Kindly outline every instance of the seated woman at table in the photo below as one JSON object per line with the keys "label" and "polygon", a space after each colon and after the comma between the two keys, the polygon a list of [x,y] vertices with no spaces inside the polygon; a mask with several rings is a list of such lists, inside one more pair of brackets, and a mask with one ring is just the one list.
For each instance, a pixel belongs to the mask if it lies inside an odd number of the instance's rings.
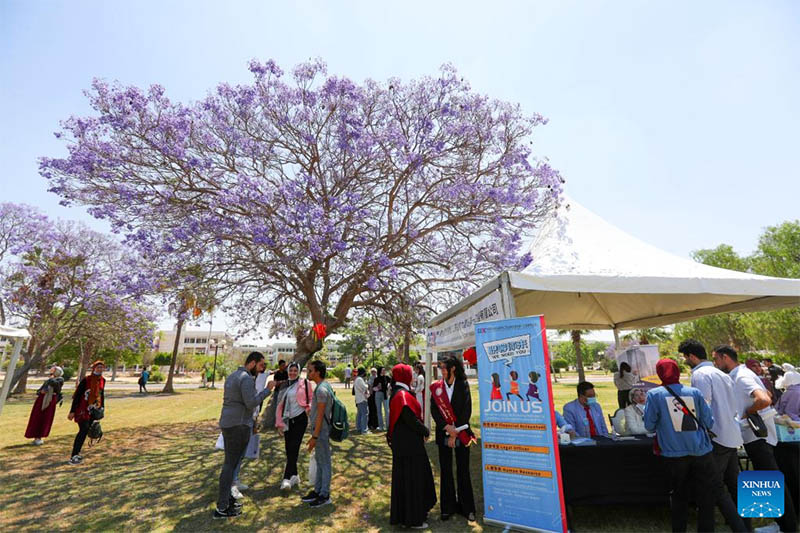
{"label": "seated woman at table", "polygon": [[644,424],[644,410],[646,399],[646,394],[641,388],[634,388],[629,391],[629,396],[630,404],[624,410],[624,414],[626,426],[626,435],[641,435],[647,433]]}

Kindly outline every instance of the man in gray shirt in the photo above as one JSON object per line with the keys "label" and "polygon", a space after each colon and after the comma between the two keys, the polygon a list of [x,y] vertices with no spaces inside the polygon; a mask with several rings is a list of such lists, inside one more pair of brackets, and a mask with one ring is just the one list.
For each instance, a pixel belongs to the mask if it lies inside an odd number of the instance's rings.
{"label": "man in gray shirt", "polygon": [[220,476],[217,506],[213,514],[214,519],[227,518],[241,514],[241,508],[232,501],[231,492],[234,471],[245,451],[253,429],[253,411],[270,393],[274,386],[274,380],[262,392],[256,393],[254,376],[265,369],[264,355],[258,352],[251,352],[243,365],[225,379],[223,403],[219,424],[223,435],[225,451],[225,460]]}
{"label": "man in gray shirt", "polygon": [[308,378],[316,384],[311,407],[309,424],[311,435],[308,442],[307,448],[309,452],[314,451],[317,470],[317,475],[314,489],[301,499],[312,507],[318,507],[331,504],[330,491],[330,486],[332,471],[330,441],[330,427],[333,403],[333,391],[325,379],[327,371],[326,366],[322,361],[314,360],[309,363],[308,370]]}

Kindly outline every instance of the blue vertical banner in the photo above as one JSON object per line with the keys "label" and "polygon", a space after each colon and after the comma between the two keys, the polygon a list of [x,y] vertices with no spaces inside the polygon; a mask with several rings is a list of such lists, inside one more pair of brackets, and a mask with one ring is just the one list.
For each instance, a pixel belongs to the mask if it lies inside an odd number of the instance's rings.
{"label": "blue vertical banner", "polygon": [[557,432],[550,381],[550,366],[543,315],[490,322],[483,322],[475,325],[480,404],[484,519],[489,523],[512,528],[559,532],[567,532],[565,507],[562,488]]}

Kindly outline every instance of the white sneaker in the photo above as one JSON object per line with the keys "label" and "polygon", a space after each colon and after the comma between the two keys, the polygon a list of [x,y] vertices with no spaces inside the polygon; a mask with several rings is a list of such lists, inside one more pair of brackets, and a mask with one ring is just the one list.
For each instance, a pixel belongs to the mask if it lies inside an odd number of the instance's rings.
{"label": "white sneaker", "polygon": [[283,491],[290,490],[292,486],[291,482],[287,479],[283,479],[280,486],[280,490]]}
{"label": "white sneaker", "polygon": [[249,487],[247,484],[241,482],[237,482],[236,484],[237,488],[241,491],[244,491],[250,488]]}
{"label": "white sneaker", "polygon": [[242,499],[243,497],[242,493],[239,490],[236,485],[232,485],[231,488],[231,496],[235,499]]}
{"label": "white sneaker", "polygon": [[293,475],[289,480],[292,487],[298,486],[300,482],[300,479],[298,475]]}
{"label": "white sneaker", "polygon": [[43,444],[43,440],[41,439],[34,439],[33,444],[35,446],[39,446]]}

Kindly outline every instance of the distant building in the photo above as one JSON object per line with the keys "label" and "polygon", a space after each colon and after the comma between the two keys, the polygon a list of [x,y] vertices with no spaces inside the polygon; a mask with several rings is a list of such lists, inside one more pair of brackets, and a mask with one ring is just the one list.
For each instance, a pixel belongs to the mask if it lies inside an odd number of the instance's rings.
{"label": "distant building", "polygon": [[[221,351],[223,344],[228,351],[234,347],[234,338],[225,331],[216,331],[183,329],[181,333],[178,349],[178,354],[195,355],[213,354],[215,341],[220,347]],[[154,353],[164,352],[171,353],[174,347],[176,330],[163,330],[159,331],[154,342]]]}

